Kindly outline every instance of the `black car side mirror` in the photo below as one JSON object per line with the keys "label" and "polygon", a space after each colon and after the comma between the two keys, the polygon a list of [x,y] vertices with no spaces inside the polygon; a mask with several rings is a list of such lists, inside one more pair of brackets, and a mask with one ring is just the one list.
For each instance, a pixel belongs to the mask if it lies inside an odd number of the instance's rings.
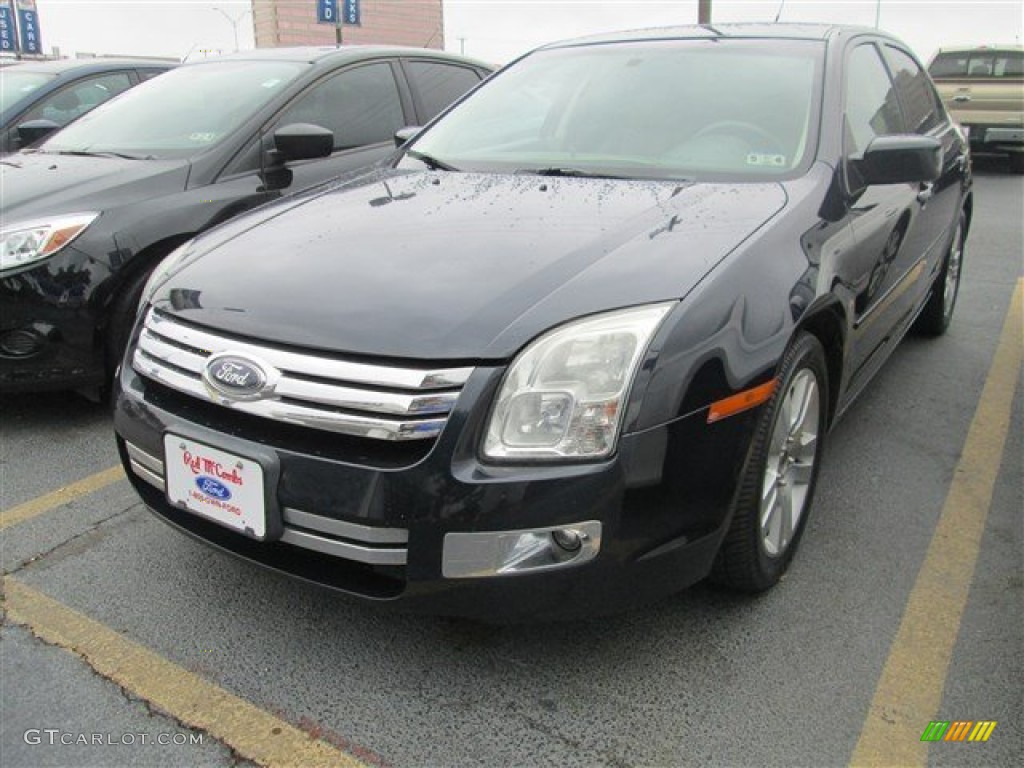
{"label": "black car side mirror", "polygon": [[19,148],[23,148],[31,145],[42,139],[61,128],[61,126],[52,120],[42,119],[37,119],[23,122],[17,126],[17,134],[19,142]]}
{"label": "black car side mirror", "polygon": [[942,168],[942,144],[937,138],[915,135],[880,136],[869,143],[862,159],[854,161],[862,185],[932,182],[939,178]]}
{"label": "black car side mirror", "polygon": [[332,131],[318,125],[303,123],[296,123],[283,126],[275,131],[273,135],[275,148],[282,162],[328,157],[332,154],[334,147],[334,135]]}
{"label": "black car side mirror", "polygon": [[420,132],[421,128],[420,126],[407,126],[397,130],[394,134],[393,139],[396,147],[401,147]]}

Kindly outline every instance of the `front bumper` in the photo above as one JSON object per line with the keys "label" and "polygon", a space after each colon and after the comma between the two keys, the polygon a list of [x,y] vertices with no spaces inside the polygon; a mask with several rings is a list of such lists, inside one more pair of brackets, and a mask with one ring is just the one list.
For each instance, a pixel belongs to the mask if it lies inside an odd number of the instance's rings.
{"label": "front bumper", "polygon": [[980,151],[1000,151],[1015,152],[1024,151],[1024,126],[1016,125],[995,125],[965,121],[962,125],[968,129],[968,138],[972,149]]}
{"label": "front bumper", "polygon": [[[614,458],[600,463],[551,466],[492,466],[477,461],[475,450],[487,409],[502,374],[501,368],[478,368],[467,382],[443,432],[435,440],[398,444],[329,434],[241,414],[163,387],[124,366],[115,398],[115,425],[121,457],[133,485],[155,515],[203,542],[264,566],[362,598],[415,611],[503,622],[602,614],[643,603],[677,591],[703,578],[709,571],[728,522],[728,512],[749,437],[751,414],[707,426],[703,411],[640,434],[624,435]],[[173,506],[161,488],[166,433],[263,461],[268,479],[268,507],[278,519],[268,524],[268,540],[260,541]],[[474,542],[473,533],[580,529],[583,523],[598,524],[599,547],[586,557],[566,556],[564,566],[469,578],[472,568],[452,569],[456,543]]]}
{"label": "front bumper", "polygon": [[96,308],[96,288],[111,275],[107,268],[74,248],[69,248],[33,268],[0,279],[0,393],[83,388],[101,385],[104,380],[103,348],[98,339]]}

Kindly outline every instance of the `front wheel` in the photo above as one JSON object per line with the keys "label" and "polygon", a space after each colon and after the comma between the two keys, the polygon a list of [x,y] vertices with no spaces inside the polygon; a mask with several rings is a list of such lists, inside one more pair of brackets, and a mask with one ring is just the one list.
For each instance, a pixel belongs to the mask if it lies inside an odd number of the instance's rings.
{"label": "front wheel", "polygon": [[959,289],[965,252],[966,216],[961,211],[951,243],[944,260],[943,266],[933,286],[931,295],[919,316],[915,325],[916,330],[926,335],[939,336],[945,333],[951,322]]}
{"label": "front wheel", "polygon": [[828,383],[824,350],[815,336],[802,332],[796,336],[783,358],[774,395],[762,411],[751,445],[729,529],[718,554],[711,576],[714,581],[738,590],[756,592],[768,589],[779,581],[791,561],[803,532],[811,505],[823,449],[827,417]]}

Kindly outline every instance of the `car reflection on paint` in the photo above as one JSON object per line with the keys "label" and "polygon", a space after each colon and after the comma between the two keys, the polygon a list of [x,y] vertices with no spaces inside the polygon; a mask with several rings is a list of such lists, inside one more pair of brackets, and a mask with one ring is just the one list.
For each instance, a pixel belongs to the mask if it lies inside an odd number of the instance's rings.
{"label": "car reflection on paint", "polygon": [[[642,604],[708,577],[747,593],[767,590],[782,578],[806,529],[828,432],[912,327],[939,336],[952,321],[973,205],[967,149],[918,62],[898,40],[872,29],[785,25],[721,25],[625,33],[545,46],[510,65],[405,144],[388,165],[357,181],[308,193],[237,220],[229,232],[188,242],[163,262],[149,284],[118,382],[115,416],[119,450],[134,487],[158,517],[208,544],[274,569],[376,602],[500,621],[590,615]],[[264,487],[244,508],[267,532],[249,536],[209,514],[167,501],[181,497],[178,479],[165,466],[180,440],[260,468]],[[267,384],[242,393],[214,384],[225,359]]]}

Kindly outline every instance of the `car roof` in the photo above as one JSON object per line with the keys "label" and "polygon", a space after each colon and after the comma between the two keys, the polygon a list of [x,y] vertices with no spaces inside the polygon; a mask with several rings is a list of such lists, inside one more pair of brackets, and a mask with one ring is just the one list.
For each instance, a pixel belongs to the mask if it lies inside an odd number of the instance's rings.
{"label": "car roof", "polygon": [[684,39],[721,39],[726,38],[749,39],[827,40],[837,35],[870,34],[889,37],[885,32],[869,27],[827,24],[771,23],[729,23],[648,28],[594,35],[553,43],[543,48],[553,48],[619,42]]}
{"label": "car roof", "polygon": [[201,65],[209,62],[232,61],[289,61],[311,63],[333,62],[350,60],[354,61],[366,58],[389,55],[410,57],[440,59],[492,69],[492,65],[434,49],[381,45],[344,45],[340,47],[334,46],[321,46],[258,48],[220,56],[201,59],[188,62],[188,66]]}
{"label": "car roof", "polygon": [[20,71],[60,75],[68,73],[77,74],[87,74],[127,68],[169,68],[177,66],[177,62],[164,59],[126,58],[117,58],[89,59],[67,59],[43,61],[21,61],[16,64]]}

